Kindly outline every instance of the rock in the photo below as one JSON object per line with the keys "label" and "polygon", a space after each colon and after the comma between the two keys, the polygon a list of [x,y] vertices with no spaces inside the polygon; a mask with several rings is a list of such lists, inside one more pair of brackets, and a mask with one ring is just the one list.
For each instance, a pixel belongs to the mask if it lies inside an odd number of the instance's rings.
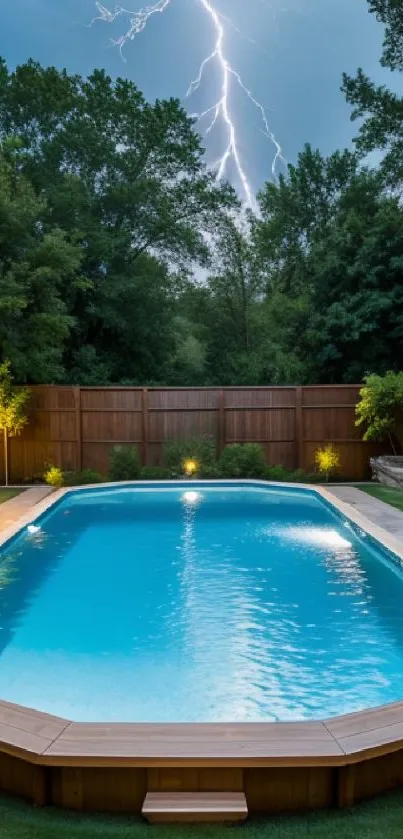
{"label": "rock", "polygon": [[381,456],[383,457],[371,458],[370,463],[372,470],[373,479],[379,481],[380,484],[391,487],[403,489],[403,457],[395,456]]}

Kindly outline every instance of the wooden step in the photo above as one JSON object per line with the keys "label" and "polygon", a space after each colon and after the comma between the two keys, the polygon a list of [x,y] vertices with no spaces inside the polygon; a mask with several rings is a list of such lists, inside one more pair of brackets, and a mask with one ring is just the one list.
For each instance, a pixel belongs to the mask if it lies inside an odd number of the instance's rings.
{"label": "wooden step", "polygon": [[142,814],[149,823],[174,822],[224,822],[228,823],[244,821],[247,817],[248,809],[244,793],[198,792],[191,793],[181,792],[149,792],[146,796],[142,809]]}

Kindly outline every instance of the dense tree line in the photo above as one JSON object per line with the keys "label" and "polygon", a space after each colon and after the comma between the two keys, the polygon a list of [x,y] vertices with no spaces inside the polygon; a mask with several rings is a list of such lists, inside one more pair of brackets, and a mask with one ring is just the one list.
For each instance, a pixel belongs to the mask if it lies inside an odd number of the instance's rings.
{"label": "dense tree line", "polygon": [[[403,353],[403,97],[375,84],[360,69],[354,78],[343,76],[343,88],[354,119],[361,120],[354,149],[337,151],[327,158],[307,145],[277,183],[268,182],[258,195],[258,212],[244,212],[229,185],[218,185],[204,164],[203,149],[193,123],[177,100],[146,102],[134,83],[121,79],[114,82],[101,70],[84,79],[30,61],[12,72],[0,61],[0,355],[11,360],[14,376],[21,382],[170,384],[185,385],[290,383],[360,381],[365,374],[401,368]],[[381,63],[395,72],[403,72],[403,0],[368,0],[369,9],[386,29]],[[381,153],[379,168],[369,168],[366,155],[375,150]]]}

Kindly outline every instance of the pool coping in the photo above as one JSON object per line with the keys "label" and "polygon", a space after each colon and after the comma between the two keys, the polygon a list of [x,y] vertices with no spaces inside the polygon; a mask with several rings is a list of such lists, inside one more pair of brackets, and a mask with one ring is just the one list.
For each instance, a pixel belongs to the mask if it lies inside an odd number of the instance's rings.
{"label": "pool coping", "polygon": [[[403,751],[403,701],[319,721],[251,723],[79,723],[0,700],[0,753],[38,767],[132,768],[181,767],[246,768],[347,767]],[[308,490],[317,495],[379,543],[403,562],[403,546],[397,539],[361,514],[352,506],[333,495],[331,489],[320,486],[288,483],[279,485],[284,489]],[[105,483],[77,488],[65,488],[56,491],[0,534],[0,546],[12,538],[23,528],[40,517],[65,496],[80,489],[86,490],[116,487],[116,483]],[[278,488],[279,484],[256,480],[204,481],[204,483],[244,485]],[[193,485],[194,481],[160,481],[157,486]],[[155,481],[143,482],[125,482],[121,486],[155,486]]]}

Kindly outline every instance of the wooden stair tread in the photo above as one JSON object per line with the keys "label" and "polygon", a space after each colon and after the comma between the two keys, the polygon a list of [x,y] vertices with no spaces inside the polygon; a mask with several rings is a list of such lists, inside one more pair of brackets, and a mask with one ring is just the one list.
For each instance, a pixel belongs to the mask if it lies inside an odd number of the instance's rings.
{"label": "wooden stair tread", "polygon": [[213,821],[226,822],[241,821],[247,818],[248,810],[245,794],[241,792],[228,793],[224,792],[148,792],[142,806],[142,815],[150,822],[177,822],[182,821],[203,822]]}

